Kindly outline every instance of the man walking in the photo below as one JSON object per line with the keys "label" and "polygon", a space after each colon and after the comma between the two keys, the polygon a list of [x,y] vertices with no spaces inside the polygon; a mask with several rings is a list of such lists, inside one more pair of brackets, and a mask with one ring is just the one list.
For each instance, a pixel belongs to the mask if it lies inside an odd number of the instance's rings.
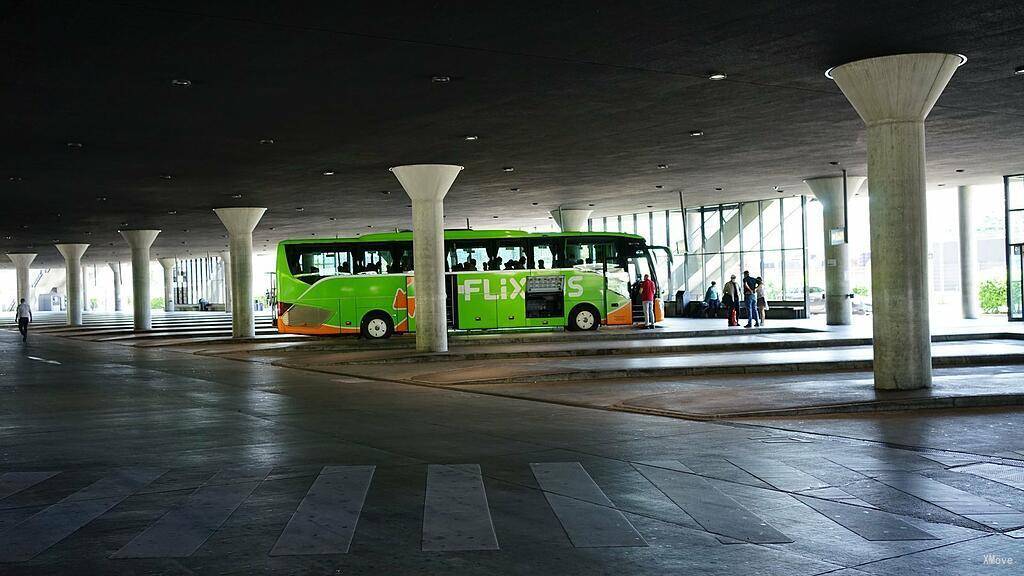
{"label": "man walking", "polygon": [[748,321],[745,327],[748,328],[755,326],[759,327],[760,325],[757,308],[757,301],[756,297],[757,281],[755,278],[751,277],[748,271],[743,271],[743,281],[742,279],[744,298],[744,303],[747,314]]}
{"label": "man walking", "polygon": [[22,297],[16,311],[16,318],[19,332],[23,335],[23,342],[27,342],[28,327],[32,320],[32,312],[30,307]]}
{"label": "man walking", "polygon": [[656,288],[654,282],[650,279],[649,275],[645,274],[640,285],[640,293],[644,311],[645,321],[645,328],[651,329],[655,327],[654,303]]}
{"label": "man walking", "polygon": [[728,319],[728,326],[738,326],[739,293],[735,275],[731,275],[729,281],[723,286],[723,292],[722,301],[727,311]]}
{"label": "man walking", "polygon": [[720,305],[719,295],[717,289],[716,282],[712,281],[705,294],[705,298],[704,299],[707,306],[707,318],[717,318],[717,316]]}

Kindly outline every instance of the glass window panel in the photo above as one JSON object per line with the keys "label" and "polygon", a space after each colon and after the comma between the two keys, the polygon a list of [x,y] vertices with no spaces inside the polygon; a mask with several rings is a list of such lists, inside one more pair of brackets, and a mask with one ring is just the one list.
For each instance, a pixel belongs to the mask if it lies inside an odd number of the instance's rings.
{"label": "glass window panel", "polygon": [[666,213],[662,211],[651,213],[652,221],[653,235],[649,242],[653,245],[662,246],[669,246],[669,242],[668,233],[666,225]]}
{"label": "glass window panel", "polygon": [[1009,226],[1008,243],[1015,244],[1024,243],[1024,210],[1013,210],[1008,213],[1009,219]]}
{"label": "glass window panel", "polygon": [[781,242],[780,209],[781,202],[777,199],[762,201],[763,210],[761,216],[763,231],[763,248],[766,250],[773,250],[781,248]]}
{"label": "glass window panel", "polygon": [[632,214],[627,214],[619,217],[620,221],[620,231],[624,233],[633,234],[635,233],[634,219]]}
{"label": "glass window panel", "polygon": [[748,202],[741,204],[740,210],[742,217],[743,230],[742,237],[742,250],[747,251],[760,249],[761,242],[760,233],[760,225],[759,202]]}
{"label": "glass window panel", "polygon": [[652,240],[650,236],[650,219],[648,213],[636,214],[636,231],[635,233],[645,238],[648,244],[652,244]]}
{"label": "glass window panel", "polygon": [[802,245],[802,220],[801,201],[800,197],[789,197],[783,199],[783,210],[784,214],[783,231],[783,236],[784,248],[800,248]]}
{"label": "glass window panel", "polygon": [[[720,276],[713,279],[718,282],[718,286],[723,286],[725,282],[729,280],[730,276],[735,275],[737,280],[741,277],[740,262],[740,255],[737,253],[728,253],[724,255],[724,267]],[[707,284],[710,284],[710,278]]]}
{"label": "glass window panel", "polygon": [[1007,178],[1008,209],[1024,209],[1024,176],[1015,176]]}
{"label": "glass window panel", "polygon": [[604,218],[595,218],[590,220],[590,230],[600,232],[604,232]]}
{"label": "glass window panel", "polygon": [[1012,319],[1021,319],[1024,314],[1024,294],[1022,294],[1022,259],[1021,254],[1022,250],[1021,246],[1014,246],[1011,250],[1009,277],[1009,317]]}
{"label": "glass window panel", "polygon": [[727,207],[722,209],[723,221],[723,232],[724,251],[729,252],[738,252],[740,248],[739,233],[739,209],[732,207]]}
{"label": "glass window panel", "polygon": [[525,243],[521,242],[511,242],[506,240],[504,241],[499,241],[497,252],[497,258],[500,258],[500,269],[505,270],[518,270],[527,268],[527,259]]}
{"label": "glass window panel", "polygon": [[718,281],[720,286],[722,284],[721,280],[722,274],[722,254],[706,254],[704,257],[704,261],[705,283],[709,283],[712,281]]}
{"label": "glass window panel", "polygon": [[686,278],[685,289],[689,294],[692,299],[697,294],[703,294],[703,257],[699,255],[684,255],[686,263]]}
{"label": "glass window panel", "polygon": [[761,276],[764,282],[767,300],[779,300],[783,298],[782,285],[782,255],[780,251],[765,251],[761,265]]}
{"label": "glass window panel", "polygon": [[669,213],[670,231],[670,238],[671,248],[675,254],[681,254],[685,253],[684,233],[683,220],[683,216],[681,211],[673,211]]}
{"label": "glass window panel", "polygon": [[485,246],[482,242],[474,241],[462,241],[456,243],[453,253],[451,254],[453,262],[450,268],[451,271],[481,271],[486,270],[490,263],[491,258],[488,254]]}
{"label": "glass window panel", "polygon": [[721,215],[719,209],[709,209],[704,211],[703,215],[704,225],[704,235],[705,239],[704,246],[704,252],[721,252],[720,235],[719,237]]}
{"label": "glass window panel", "polygon": [[618,217],[606,217],[605,220],[605,231],[610,232],[620,232],[618,221]]}
{"label": "glass window panel", "polygon": [[752,277],[763,277],[762,271],[761,252],[745,252],[743,255],[743,265],[744,271],[748,271]]}
{"label": "glass window panel", "polygon": [[784,257],[785,291],[784,300],[803,300],[804,296],[803,287],[803,258],[801,250],[784,250]]}

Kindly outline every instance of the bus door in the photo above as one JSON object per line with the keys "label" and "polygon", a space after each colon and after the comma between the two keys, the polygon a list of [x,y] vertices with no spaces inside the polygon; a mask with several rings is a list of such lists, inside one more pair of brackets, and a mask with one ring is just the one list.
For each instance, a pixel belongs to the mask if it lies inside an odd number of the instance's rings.
{"label": "bus door", "polygon": [[[652,277],[658,287],[658,294],[663,302],[674,298],[671,292],[674,286],[672,275],[673,265],[673,256],[670,249],[664,246],[647,246],[653,260],[653,269],[655,273]],[[665,253],[663,258],[658,258],[661,252]]]}
{"label": "bus door", "polygon": [[496,275],[484,269],[489,268],[495,255],[493,245],[489,251],[486,240],[462,240],[454,243],[454,247],[449,260],[454,279],[454,297],[457,302],[453,307],[456,320],[455,329],[488,329],[497,327],[497,302],[495,280]]}
{"label": "bus door", "polygon": [[525,295],[529,264],[527,256],[527,242],[521,239],[504,239],[497,241],[496,262],[501,262],[501,271],[492,275],[492,289],[495,297],[497,326],[503,328],[526,327],[526,304]]}

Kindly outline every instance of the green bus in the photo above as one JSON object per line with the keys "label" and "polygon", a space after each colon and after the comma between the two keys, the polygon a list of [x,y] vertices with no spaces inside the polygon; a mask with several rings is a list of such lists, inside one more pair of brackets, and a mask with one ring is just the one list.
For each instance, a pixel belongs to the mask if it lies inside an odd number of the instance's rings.
{"label": "green bus", "polygon": [[[510,230],[466,230],[445,230],[445,282],[448,326],[453,330],[563,327],[570,330],[595,330],[600,325],[628,325],[643,314],[634,285],[647,273],[657,285],[656,320],[662,320],[662,286],[657,275],[657,251],[664,251],[670,261],[668,248],[647,246],[643,237],[631,234],[592,232],[532,233]],[[394,334],[414,332],[416,323],[412,232],[370,234],[353,238],[285,240],[278,245],[276,267],[276,321],[279,332],[305,334],[358,334],[370,339],[386,338]]]}

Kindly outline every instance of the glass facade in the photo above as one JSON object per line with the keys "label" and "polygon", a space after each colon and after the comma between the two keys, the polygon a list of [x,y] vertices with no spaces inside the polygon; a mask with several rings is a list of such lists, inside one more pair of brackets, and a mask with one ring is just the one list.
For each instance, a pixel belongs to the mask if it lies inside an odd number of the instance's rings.
{"label": "glass facade", "polygon": [[[804,195],[756,201],[685,208],[685,214],[679,210],[655,211],[594,218],[589,223],[590,230],[635,233],[644,237],[649,245],[668,247],[672,253],[671,274],[659,269],[659,276],[670,282],[668,291],[672,299],[678,290],[685,291],[684,299],[700,299],[713,280],[720,288],[733,273],[739,278],[744,270],[764,279],[768,299],[806,302],[808,261],[807,238],[807,201]],[[670,263],[660,263],[667,268]]]}
{"label": "glass facade", "polygon": [[1019,321],[1024,320],[1024,175],[1014,175],[1004,177],[1006,201],[1006,221],[1007,297],[1008,318],[1012,321]]}

